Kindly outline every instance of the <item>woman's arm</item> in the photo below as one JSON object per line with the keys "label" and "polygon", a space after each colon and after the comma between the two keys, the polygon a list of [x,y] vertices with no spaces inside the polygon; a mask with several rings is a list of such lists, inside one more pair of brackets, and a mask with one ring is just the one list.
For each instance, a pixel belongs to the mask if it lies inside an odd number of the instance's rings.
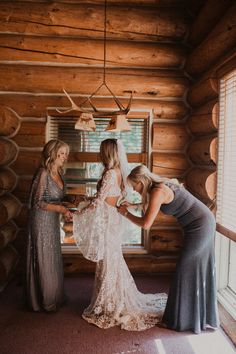
{"label": "woman's arm", "polygon": [[103,203],[104,203],[105,200],[111,187],[114,182],[114,175],[112,171],[113,170],[107,170],[103,177],[100,189],[95,197],[89,197],[88,200],[91,203],[80,211],[77,211],[73,214],[82,214],[88,209],[94,208]]}
{"label": "woman's arm", "polygon": [[47,186],[47,172],[45,169],[41,169],[32,184],[30,207],[33,207],[37,209],[40,209],[53,212],[57,212],[62,214],[67,215],[69,212],[67,208],[60,204],[58,204],[48,203],[45,197],[45,193]]}
{"label": "woman's arm", "polygon": [[153,189],[150,195],[148,207],[145,213],[142,217],[138,217],[128,212],[127,207],[128,206],[120,206],[117,210],[124,216],[137,225],[141,227],[146,230],[150,228],[152,225],[160,209],[161,205],[165,202],[166,196],[165,189],[162,187],[154,189]]}
{"label": "woman's arm", "polygon": [[133,204],[126,201],[125,201],[119,205],[121,206],[125,206],[130,209],[141,210],[143,209],[143,204],[141,203],[135,203]]}

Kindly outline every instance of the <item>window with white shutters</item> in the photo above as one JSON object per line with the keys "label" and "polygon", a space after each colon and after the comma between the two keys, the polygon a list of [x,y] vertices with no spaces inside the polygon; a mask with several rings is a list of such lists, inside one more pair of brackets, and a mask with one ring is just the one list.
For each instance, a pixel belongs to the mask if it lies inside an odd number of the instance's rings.
{"label": "window with white shutters", "polygon": [[219,124],[218,165],[218,178],[217,201],[217,222],[228,229],[236,232],[236,70],[229,75],[223,78],[220,82],[220,107]]}
{"label": "window with white shutters", "polygon": [[218,147],[217,184],[217,216],[216,252],[218,259],[218,280],[219,300],[236,320],[236,229],[236,70],[224,76],[220,81],[220,105],[219,116]]}

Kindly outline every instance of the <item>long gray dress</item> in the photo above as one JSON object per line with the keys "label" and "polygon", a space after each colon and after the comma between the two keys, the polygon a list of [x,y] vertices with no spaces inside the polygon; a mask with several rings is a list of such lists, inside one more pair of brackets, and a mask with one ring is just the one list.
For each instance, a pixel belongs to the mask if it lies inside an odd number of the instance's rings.
{"label": "long gray dress", "polygon": [[180,331],[192,330],[193,332],[198,333],[202,330],[206,329],[208,325],[212,327],[218,327],[218,316],[216,294],[214,251],[215,219],[210,210],[200,201],[187,191],[184,187],[167,182],[166,184],[174,191],[174,198],[172,202],[161,206],[161,211],[166,214],[172,215],[176,217],[183,228],[184,232],[184,243],[182,251],[173,280],[170,287],[167,303],[163,318],[163,322],[167,325],[168,328]]}
{"label": "long gray dress", "polygon": [[46,170],[41,168],[35,176],[31,186],[29,205],[28,236],[27,244],[26,267],[26,300],[29,307],[35,311],[56,311],[64,301],[63,270],[60,240],[60,228],[59,213],[45,210],[46,204],[60,204],[65,192],[65,188],[61,189]]}

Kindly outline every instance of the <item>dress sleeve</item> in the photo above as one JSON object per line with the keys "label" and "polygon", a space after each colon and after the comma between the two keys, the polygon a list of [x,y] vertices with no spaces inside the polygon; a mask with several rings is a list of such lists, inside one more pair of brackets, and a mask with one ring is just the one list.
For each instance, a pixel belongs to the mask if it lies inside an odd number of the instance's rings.
{"label": "dress sleeve", "polygon": [[96,206],[97,206],[104,202],[106,198],[111,187],[114,183],[114,170],[107,170],[102,179],[101,187],[100,188],[97,194],[93,199],[90,205],[95,207]]}
{"label": "dress sleeve", "polygon": [[35,177],[32,183],[30,198],[29,204],[30,208],[41,209],[46,210],[48,205],[46,189],[47,189],[47,174],[46,170],[42,169],[41,169]]}

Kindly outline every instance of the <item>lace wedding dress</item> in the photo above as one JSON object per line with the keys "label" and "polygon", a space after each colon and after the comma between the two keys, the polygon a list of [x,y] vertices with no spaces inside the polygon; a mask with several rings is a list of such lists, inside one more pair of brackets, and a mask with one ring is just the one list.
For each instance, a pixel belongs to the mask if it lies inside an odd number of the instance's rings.
{"label": "lace wedding dress", "polygon": [[134,281],[123,257],[121,241],[122,235],[126,230],[127,220],[118,212],[116,208],[106,203],[105,199],[108,197],[116,197],[121,196],[121,190],[118,184],[115,170],[111,169],[106,172],[103,178],[102,184],[97,196],[91,203],[90,206],[84,209],[81,214],[74,215],[73,226],[74,224],[74,237],[78,246],[84,257],[97,263],[94,288],[91,303],[83,313],[83,318],[89,322],[94,324],[101,328],[108,328],[120,324],[122,329],[133,331],[141,331],[152,327],[161,320],[165,306],[167,295],[163,293],[155,294],[144,294],[138,291]]}

